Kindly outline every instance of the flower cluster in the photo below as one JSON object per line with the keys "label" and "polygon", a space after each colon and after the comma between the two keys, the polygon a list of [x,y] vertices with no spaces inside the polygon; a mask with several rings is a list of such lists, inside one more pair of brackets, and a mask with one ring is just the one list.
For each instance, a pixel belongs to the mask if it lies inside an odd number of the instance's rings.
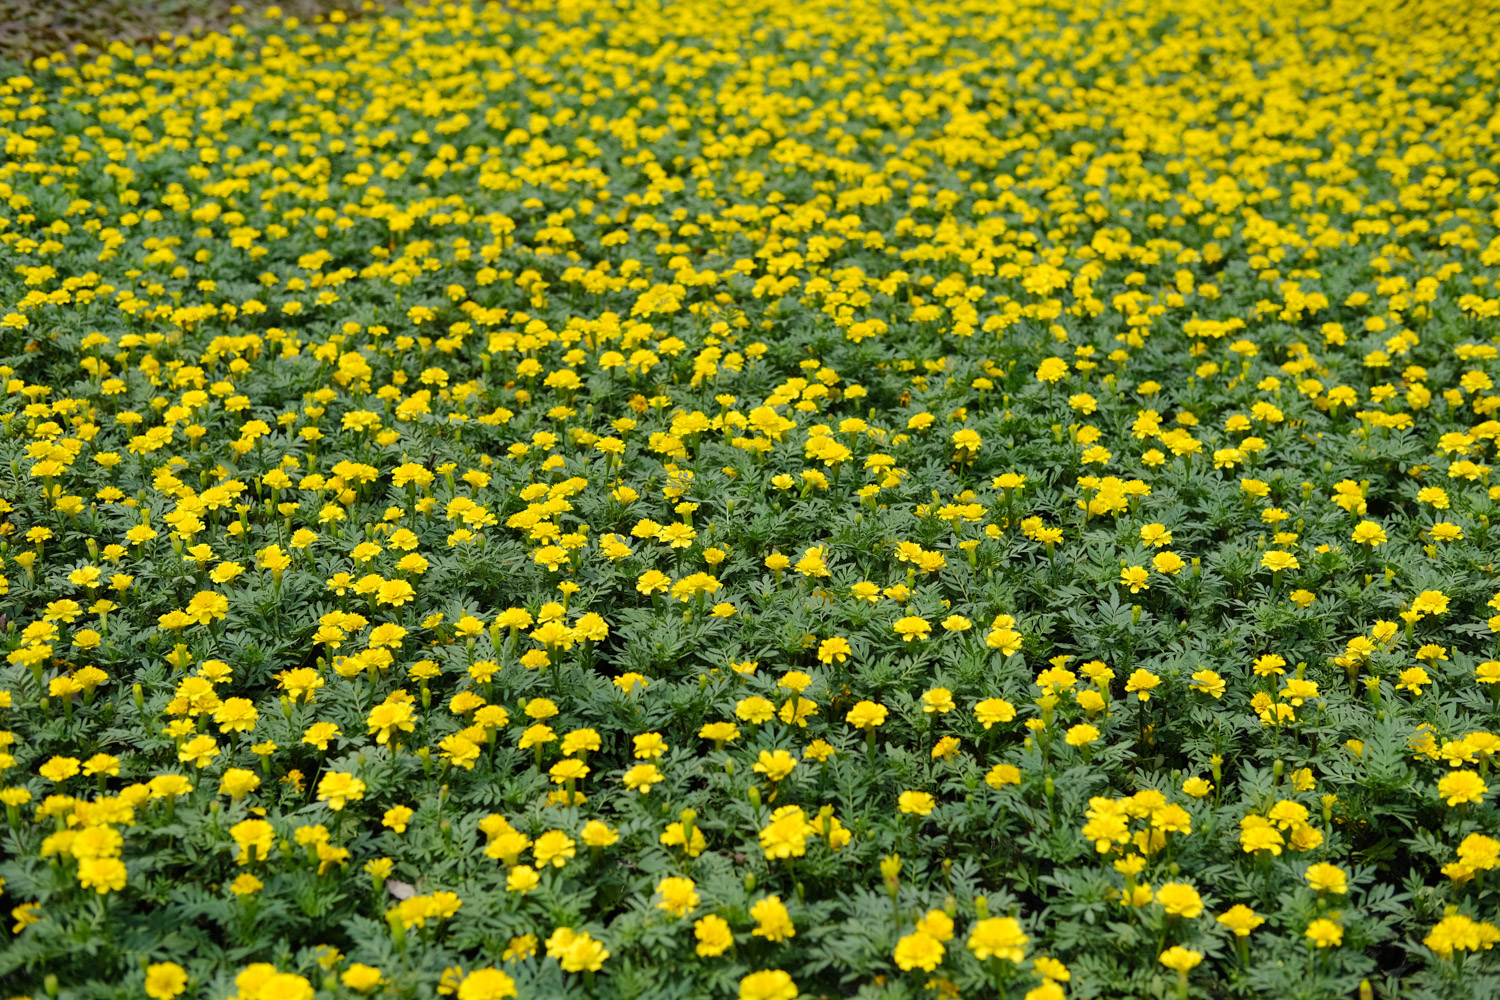
{"label": "flower cluster", "polygon": [[316,997],[979,996],[1354,996],[1364,980],[1405,996],[1491,996],[1500,972],[1500,827],[1489,772],[1500,745],[1500,596],[1489,533],[1500,508],[1500,209],[1493,153],[1500,14],[1481,5],[1051,4],[1022,0],[456,3],[295,18],[269,7],[220,31],[38,56],[0,78],[0,640],[0,901],[8,918],[0,978],[21,996],[312,1000]]}

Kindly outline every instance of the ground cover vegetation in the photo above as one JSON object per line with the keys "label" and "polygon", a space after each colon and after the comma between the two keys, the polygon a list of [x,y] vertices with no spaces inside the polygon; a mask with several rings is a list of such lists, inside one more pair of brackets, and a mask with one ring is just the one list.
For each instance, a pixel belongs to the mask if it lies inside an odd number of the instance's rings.
{"label": "ground cover vegetation", "polygon": [[1500,242],[1494,150],[1500,11],[1471,3],[1038,2],[1023,0],[446,4],[301,20],[271,7],[220,32],[46,55],[11,70],[1,86],[0,475],[2,989],[35,998],[592,997],[1479,997],[1496,995],[1498,821],[1489,783],[1500,691],[1500,582],[1493,566]]}

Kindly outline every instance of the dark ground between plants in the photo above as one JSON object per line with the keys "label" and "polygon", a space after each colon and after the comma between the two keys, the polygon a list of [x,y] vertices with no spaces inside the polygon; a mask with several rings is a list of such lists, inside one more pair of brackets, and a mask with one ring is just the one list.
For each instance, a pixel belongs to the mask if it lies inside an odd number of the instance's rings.
{"label": "dark ground between plants", "polygon": [[[17,66],[28,66],[35,59],[60,53],[68,54],[79,43],[98,49],[118,40],[133,44],[160,41],[162,35],[192,34],[225,28],[250,12],[260,13],[272,7],[280,8],[281,16],[310,21],[339,9],[352,18],[367,12],[364,0],[288,0],[275,4],[254,0],[238,3],[233,0],[0,0],[0,66],[11,72]],[[378,10],[384,5],[377,0],[367,6]]]}

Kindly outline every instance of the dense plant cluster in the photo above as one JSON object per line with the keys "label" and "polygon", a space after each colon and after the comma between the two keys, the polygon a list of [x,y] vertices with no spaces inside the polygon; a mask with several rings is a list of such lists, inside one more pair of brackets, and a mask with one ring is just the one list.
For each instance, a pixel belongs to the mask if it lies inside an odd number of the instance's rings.
{"label": "dense plant cluster", "polygon": [[1500,697],[1495,539],[1500,220],[1495,166],[1500,14],[1473,4],[781,0],[444,4],[301,24],[273,9],[224,33],[40,58],[1,86],[0,475],[2,991],[39,998],[588,997],[1485,997],[1499,992],[1500,826],[1488,785]]}

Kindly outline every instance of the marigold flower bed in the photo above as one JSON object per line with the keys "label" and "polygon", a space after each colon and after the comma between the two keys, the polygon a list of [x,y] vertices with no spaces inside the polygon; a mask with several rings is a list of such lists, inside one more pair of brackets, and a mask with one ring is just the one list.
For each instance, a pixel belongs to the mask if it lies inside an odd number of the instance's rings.
{"label": "marigold flower bed", "polygon": [[0,379],[0,797],[1,991],[34,998],[698,998],[1489,997],[1497,994],[1499,823],[1488,784],[1500,696],[1500,585],[1494,564],[1500,228],[1495,166],[1500,12],[1467,4],[1040,3],[1032,0],[445,4],[300,22],[272,8],[221,33],[44,56],[0,84]]}

